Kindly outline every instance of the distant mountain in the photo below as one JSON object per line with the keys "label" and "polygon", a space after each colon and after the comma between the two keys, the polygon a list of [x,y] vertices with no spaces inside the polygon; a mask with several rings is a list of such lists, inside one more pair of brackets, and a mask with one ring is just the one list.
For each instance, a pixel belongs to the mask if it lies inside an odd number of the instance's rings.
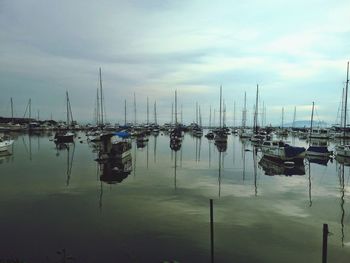
{"label": "distant mountain", "polygon": [[[298,121],[295,121],[295,127],[297,128],[310,127],[310,120],[302,120]],[[319,122],[320,121],[314,121],[314,122],[313,126],[318,127],[318,126],[323,127],[329,127],[329,125],[328,123],[323,121]],[[292,121],[291,123],[287,123],[283,125],[286,127],[292,127],[293,125]]]}

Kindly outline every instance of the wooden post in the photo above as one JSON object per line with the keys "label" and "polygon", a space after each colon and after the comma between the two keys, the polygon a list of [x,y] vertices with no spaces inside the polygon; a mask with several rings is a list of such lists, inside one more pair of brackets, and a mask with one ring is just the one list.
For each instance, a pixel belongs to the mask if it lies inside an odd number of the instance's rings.
{"label": "wooden post", "polygon": [[210,225],[211,241],[211,262],[213,263],[214,261],[214,228],[213,224],[214,220],[213,215],[213,199],[210,199]]}
{"label": "wooden post", "polygon": [[323,242],[322,259],[322,263],[327,263],[327,244],[329,231],[328,230],[328,224],[323,224]]}

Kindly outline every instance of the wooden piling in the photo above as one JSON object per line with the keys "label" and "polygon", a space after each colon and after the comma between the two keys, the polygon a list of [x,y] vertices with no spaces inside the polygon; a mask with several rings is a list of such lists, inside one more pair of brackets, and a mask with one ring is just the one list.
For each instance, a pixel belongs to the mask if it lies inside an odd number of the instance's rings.
{"label": "wooden piling", "polygon": [[323,241],[322,258],[322,263],[327,263],[327,253],[328,239],[328,235],[329,233],[328,228],[328,224],[323,224]]}
{"label": "wooden piling", "polygon": [[211,240],[211,262],[213,263],[214,261],[214,227],[213,223],[214,225],[213,210],[213,199],[210,199],[210,232],[211,236],[210,234]]}

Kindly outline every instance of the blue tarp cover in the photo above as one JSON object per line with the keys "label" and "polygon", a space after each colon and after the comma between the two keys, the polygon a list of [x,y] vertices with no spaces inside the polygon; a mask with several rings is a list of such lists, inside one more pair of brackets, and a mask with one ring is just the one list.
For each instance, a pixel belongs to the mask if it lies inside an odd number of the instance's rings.
{"label": "blue tarp cover", "polygon": [[122,138],[126,138],[130,137],[130,134],[128,132],[124,131],[119,131],[121,132],[117,132],[114,134]]}
{"label": "blue tarp cover", "polygon": [[300,154],[306,150],[304,147],[298,147],[289,146],[285,147],[285,153],[286,157],[291,158],[298,156]]}

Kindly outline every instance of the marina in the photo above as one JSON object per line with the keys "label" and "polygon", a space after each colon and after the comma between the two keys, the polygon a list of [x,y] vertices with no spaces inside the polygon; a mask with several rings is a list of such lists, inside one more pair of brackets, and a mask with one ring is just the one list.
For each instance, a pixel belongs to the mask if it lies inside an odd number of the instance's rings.
{"label": "marina", "polygon": [[174,1],[154,0],[132,1],[54,1],[32,0],[20,1],[2,0],[0,4],[0,189],[0,263],[210,263],[350,263],[350,154],[349,81],[350,1],[287,1],[260,0],[242,1]]}
{"label": "marina", "polygon": [[[142,148],[138,146],[136,138],[130,138],[131,148],[125,157],[111,156],[111,151],[100,143],[89,142],[85,132],[76,132],[75,143],[55,144],[53,140],[54,133],[13,134],[14,142],[10,155],[1,157],[0,168],[2,190],[1,195],[1,210],[7,212],[1,216],[1,233],[6,242],[2,244],[2,256],[6,258],[22,258],[29,262],[39,262],[48,258],[52,260],[59,258],[55,251],[63,248],[80,262],[131,262],[158,262],[172,260],[179,262],[206,262],[210,261],[209,199],[213,199],[214,209],[214,253],[216,262],[275,262],[319,262],[321,256],[322,224],[327,223],[332,234],[328,241],[328,257],[330,262],[345,262],[350,255],[349,201],[349,161],[342,159],[305,159],[297,164],[282,163],[264,156],[260,148],[250,141],[231,134],[227,138],[226,150],[222,151],[213,140],[183,132],[180,148],[174,149],[169,145],[170,135],[162,131],[158,136],[150,135]],[[307,147],[307,141],[289,135],[285,140],[300,147]],[[331,141],[328,148],[333,149],[336,145]]]}

